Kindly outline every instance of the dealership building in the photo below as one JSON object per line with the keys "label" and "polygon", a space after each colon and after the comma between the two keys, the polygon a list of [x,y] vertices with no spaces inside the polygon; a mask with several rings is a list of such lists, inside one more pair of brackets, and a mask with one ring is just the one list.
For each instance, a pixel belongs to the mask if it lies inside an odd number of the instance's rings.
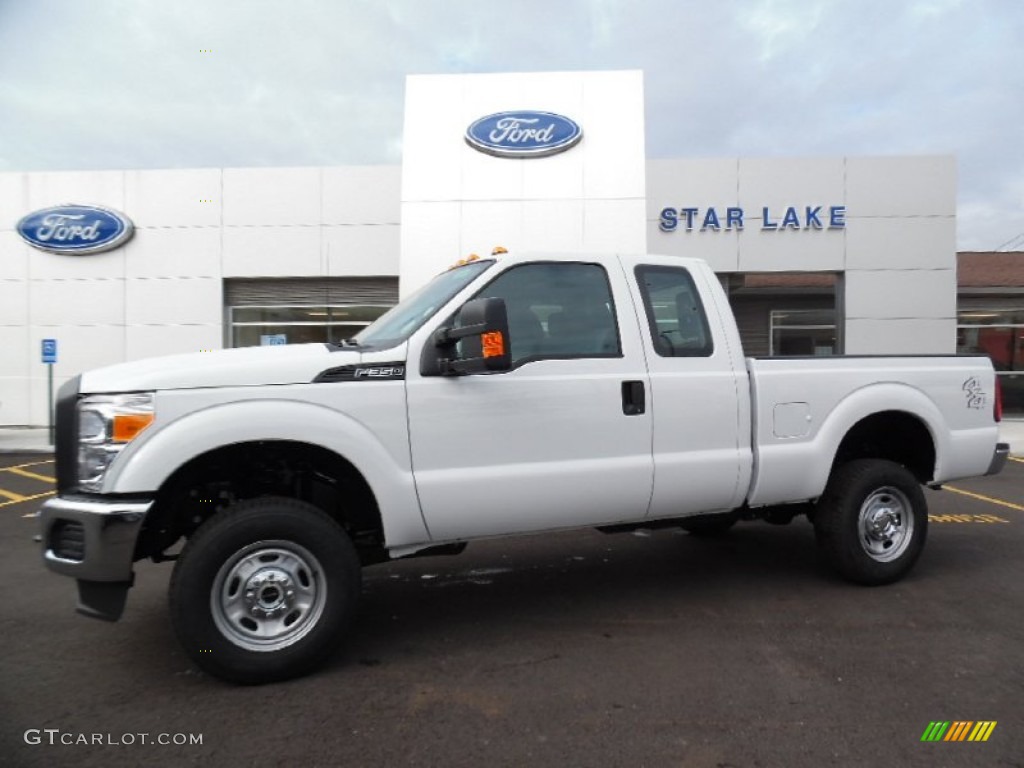
{"label": "dealership building", "polygon": [[[406,86],[402,165],[0,173],[0,425],[41,425],[47,423],[47,376],[52,372],[56,386],[85,369],[158,355],[264,344],[334,341],[349,337],[436,273],[471,252],[486,256],[497,245],[513,250],[585,253],[646,252],[699,257],[709,262],[728,293],[748,355],[944,354],[967,350],[992,356],[1012,410],[1024,411],[1024,271],[1021,253],[956,253],[956,165],[953,156],[646,158],[642,72],[618,71],[408,77]],[[43,363],[43,340],[56,363]]]}

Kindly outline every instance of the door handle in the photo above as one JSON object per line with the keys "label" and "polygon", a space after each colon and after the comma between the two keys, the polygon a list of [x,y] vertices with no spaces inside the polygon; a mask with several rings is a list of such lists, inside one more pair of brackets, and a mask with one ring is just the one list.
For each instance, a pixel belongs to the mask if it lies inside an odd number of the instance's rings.
{"label": "door handle", "polygon": [[622,383],[622,408],[624,415],[631,416],[645,413],[646,400],[644,383],[641,381],[626,381]]}

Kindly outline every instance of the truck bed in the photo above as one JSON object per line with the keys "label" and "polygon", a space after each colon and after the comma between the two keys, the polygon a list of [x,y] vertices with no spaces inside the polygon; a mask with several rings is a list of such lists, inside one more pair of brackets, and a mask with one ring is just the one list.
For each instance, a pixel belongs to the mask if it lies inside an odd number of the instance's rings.
{"label": "truck bed", "polygon": [[822,493],[835,456],[845,436],[855,425],[880,410],[892,416],[885,425],[878,415],[874,416],[880,428],[871,431],[872,438],[883,447],[886,433],[894,437],[915,429],[914,421],[925,428],[934,448],[934,464],[925,480],[933,484],[985,473],[998,430],[992,415],[995,385],[990,361],[982,356],[851,356],[765,359],[747,358],[751,392],[754,456],[754,474],[747,502],[753,506],[816,498]]}

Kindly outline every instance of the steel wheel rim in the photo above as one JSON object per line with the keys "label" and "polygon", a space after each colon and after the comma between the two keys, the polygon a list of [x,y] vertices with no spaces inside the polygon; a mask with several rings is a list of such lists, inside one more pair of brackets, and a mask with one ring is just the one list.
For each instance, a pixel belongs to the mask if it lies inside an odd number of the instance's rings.
{"label": "steel wheel rim", "polygon": [[257,542],[242,548],[228,559],[217,573],[211,592],[211,612],[217,628],[233,644],[249,651],[276,651],[296,643],[314,628],[323,612],[327,590],[323,571],[318,560],[305,548],[293,542],[273,540]]}
{"label": "steel wheel rim", "polygon": [[872,492],[862,503],[858,518],[858,537],[861,545],[866,554],[877,562],[890,562],[899,558],[906,550],[913,539],[915,525],[910,501],[902,491],[893,487],[882,487]]}

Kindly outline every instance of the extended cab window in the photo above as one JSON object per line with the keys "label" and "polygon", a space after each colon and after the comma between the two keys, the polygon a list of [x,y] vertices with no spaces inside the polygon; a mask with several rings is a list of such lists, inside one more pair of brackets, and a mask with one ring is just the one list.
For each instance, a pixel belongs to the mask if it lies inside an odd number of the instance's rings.
{"label": "extended cab window", "polygon": [[713,344],[703,306],[691,276],[686,269],[674,267],[642,266],[636,268],[636,275],[644,302],[654,347],[658,355],[665,357],[710,356],[713,351]]}
{"label": "extended cab window", "polygon": [[507,308],[513,366],[532,360],[548,358],[598,357],[621,357],[621,348],[612,295],[606,272],[599,264],[548,262],[526,264],[509,269],[480,291],[478,298],[503,298]]}

